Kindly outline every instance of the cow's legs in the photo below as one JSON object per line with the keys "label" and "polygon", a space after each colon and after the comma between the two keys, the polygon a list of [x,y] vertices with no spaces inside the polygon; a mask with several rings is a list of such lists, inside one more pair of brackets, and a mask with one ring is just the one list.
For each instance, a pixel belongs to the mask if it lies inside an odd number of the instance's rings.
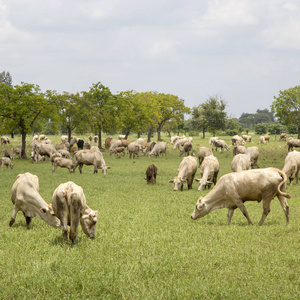
{"label": "cow's legs", "polygon": [[14,206],[13,213],[10,221],[9,224],[10,227],[14,224],[16,216],[16,215],[18,211],[16,207],[17,206]]}
{"label": "cow's legs", "polygon": [[259,221],[259,225],[262,225],[265,219],[266,218],[270,211],[270,201],[272,200],[269,200],[263,199],[263,212],[261,220]]}
{"label": "cow's legs", "polygon": [[73,244],[77,244],[77,239],[78,231],[80,216],[80,208],[76,207],[71,207],[71,221],[69,237]]}
{"label": "cow's legs", "polygon": [[277,195],[279,196],[277,196],[284,211],[286,218],[286,222],[289,223],[289,206],[287,202],[285,197],[283,196]]}
{"label": "cow's legs", "polygon": [[233,216],[234,210],[238,207],[234,206],[236,207],[230,208],[228,210],[228,219],[227,223],[230,224],[232,216]]}
{"label": "cow's legs", "polygon": [[27,228],[28,230],[32,219],[31,217],[25,216]]}
{"label": "cow's legs", "polygon": [[248,222],[249,225],[253,225],[253,224],[250,218],[246,208],[244,204],[241,200],[237,200],[239,201],[235,201],[237,202],[235,203],[237,206],[242,212],[246,218],[247,218]]}

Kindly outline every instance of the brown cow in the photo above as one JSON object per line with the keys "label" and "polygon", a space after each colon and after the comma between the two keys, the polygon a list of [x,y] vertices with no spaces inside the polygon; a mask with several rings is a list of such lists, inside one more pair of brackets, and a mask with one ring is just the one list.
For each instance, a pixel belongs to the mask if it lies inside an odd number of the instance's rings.
{"label": "brown cow", "polygon": [[158,168],[153,164],[151,165],[149,165],[146,171],[146,178],[143,179],[147,180],[148,185],[149,183],[156,184],[156,180],[157,172]]}

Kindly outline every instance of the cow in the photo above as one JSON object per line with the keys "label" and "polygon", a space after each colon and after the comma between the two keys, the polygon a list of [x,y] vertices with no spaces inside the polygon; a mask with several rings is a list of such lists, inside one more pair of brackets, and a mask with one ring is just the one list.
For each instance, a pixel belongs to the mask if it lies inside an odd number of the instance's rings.
{"label": "cow", "polygon": [[188,188],[188,189],[192,189],[192,185],[197,169],[197,161],[196,157],[188,156],[183,158],[179,166],[178,171],[178,175],[168,182],[170,183],[174,183],[174,191],[178,191],[179,190],[183,191],[183,183],[187,182]]}
{"label": "cow", "polygon": [[288,153],[285,159],[284,165],[282,169],[282,171],[286,174],[290,181],[290,184],[291,186],[293,181],[296,177],[296,182],[298,185],[298,181],[300,166],[300,152],[298,152],[294,150]]}
{"label": "cow", "polygon": [[94,143],[97,143],[98,141],[98,136],[95,135],[94,138]]}
{"label": "cow", "polygon": [[264,136],[260,136],[259,143],[260,144],[266,144],[265,137]]}
{"label": "cow", "polygon": [[150,152],[149,154],[149,158],[153,157],[154,156],[158,157],[161,153],[162,157],[164,153],[165,157],[166,157],[167,147],[166,142],[158,142],[160,143],[156,143],[153,148]]}
{"label": "cow", "polygon": [[208,144],[211,145],[213,145],[214,141],[220,139],[217,137],[211,137],[209,140]]}
{"label": "cow", "polygon": [[189,156],[191,154],[192,156],[193,152],[193,148],[192,143],[188,141],[189,142],[185,142],[182,149],[180,151],[179,156],[181,156],[184,152],[185,154],[185,156]]}
{"label": "cow", "polygon": [[103,155],[100,151],[94,150],[80,150],[75,153],[75,158],[76,160],[74,168],[74,173],[77,166],[79,166],[80,173],[82,173],[82,168],[84,164],[87,165],[93,165],[94,167],[94,173],[98,173],[98,169],[102,169],[102,172],[105,176],[107,172],[107,169],[109,169],[112,167],[106,165]]}
{"label": "cow", "polygon": [[300,139],[294,139],[291,137],[290,137],[287,142],[286,144],[288,147],[288,151],[293,151],[294,149],[294,147],[300,147]]}
{"label": "cow", "polygon": [[244,145],[245,141],[243,138],[237,135],[236,135],[231,138],[232,142],[232,145]]}
{"label": "cow", "polygon": [[115,140],[111,145],[109,149],[111,151],[115,148],[117,147],[121,147],[122,145],[122,140]]}
{"label": "cow", "polygon": [[37,155],[46,156],[50,158],[53,153],[57,153],[57,151],[53,145],[51,144],[47,144],[41,143],[35,142],[37,143],[33,143],[32,150],[34,153],[34,161],[37,161],[38,164]]}
{"label": "cow", "polygon": [[257,162],[259,155],[259,151],[258,147],[254,146],[253,147],[249,147],[247,148],[245,153],[248,157],[249,161],[250,161],[251,169],[255,166],[257,166],[258,168]]}
{"label": "cow", "polygon": [[16,180],[12,187],[11,194],[11,200],[14,205],[13,213],[10,221],[8,226],[12,226],[14,224],[18,211],[22,211],[25,217],[26,221],[27,229],[29,229],[29,226],[33,217],[38,217],[43,220],[49,225],[56,228],[60,227],[60,221],[55,215],[52,209],[51,205],[47,204],[44,200],[39,193],[39,180],[37,176],[28,172],[26,173],[18,175]]}
{"label": "cow", "polygon": [[105,149],[109,149],[111,145],[111,144],[116,140],[110,137],[109,137],[107,138],[106,138],[104,143],[105,145]]}
{"label": "cow", "polygon": [[61,154],[61,157],[70,159],[71,157],[71,155],[69,151],[65,150],[61,149],[63,150],[57,150],[59,151],[57,152]]}
{"label": "cow", "polygon": [[98,219],[98,212],[91,209],[86,203],[86,199],[82,188],[71,181],[64,183],[60,184],[53,193],[52,202],[53,211],[60,221],[61,222],[63,242],[64,244],[68,239],[68,225],[70,225],[69,237],[73,244],[77,244],[77,239],[79,223],[80,223],[83,231],[88,237],[94,239],[96,232],[96,227]]}
{"label": "cow", "polygon": [[11,159],[11,156],[7,150],[8,149],[3,149],[3,157],[6,157]]}
{"label": "cow", "polygon": [[149,151],[151,152],[157,142],[155,141],[150,141],[152,142],[148,142],[147,146],[143,151],[143,155],[146,155]]}
{"label": "cow", "polygon": [[84,140],[80,139],[78,139],[77,142],[77,146],[79,150],[82,150],[84,146]]}
{"label": "cow", "polygon": [[217,139],[219,140],[214,140],[213,145],[214,147],[215,145],[215,148],[216,152],[218,148],[222,148],[221,149],[223,152],[225,148],[228,152],[230,149],[224,140]]}
{"label": "cow", "polygon": [[238,154],[245,154],[246,152],[246,147],[242,145],[236,145],[235,147],[234,145],[233,152],[233,156],[237,155]]}
{"label": "cow", "polygon": [[172,150],[179,149],[180,151],[180,147],[184,145],[184,143],[189,141],[186,137],[185,138],[177,139],[175,143],[175,144],[172,149],[174,149]]}
{"label": "cow", "polygon": [[133,141],[125,139],[121,139],[121,143],[122,141],[121,146],[124,147],[128,147],[128,145]]}
{"label": "cow", "polygon": [[125,155],[125,147],[116,147],[111,150],[110,151],[110,155],[115,154],[117,156],[122,153],[124,157]]}
{"label": "cow", "polygon": [[20,160],[21,156],[21,148],[19,147],[14,147],[12,150],[12,158],[13,160],[16,155],[17,155]]}
{"label": "cow", "polygon": [[129,157],[131,160],[131,157],[135,158],[135,156],[139,157],[139,152],[141,147],[139,143],[137,142],[131,142],[128,146]]}
{"label": "cow", "polygon": [[215,156],[211,155],[205,157],[201,165],[201,169],[200,171],[201,175],[201,179],[195,179],[195,181],[199,182],[198,191],[202,191],[207,188],[209,189],[213,183],[215,186],[217,182],[217,178],[219,171],[219,164],[218,160]]}
{"label": "cow", "polygon": [[286,141],[286,133],[281,133],[279,138],[280,142],[281,140]]}
{"label": "cow", "polygon": [[141,152],[142,151],[147,147],[147,142],[145,138],[138,138],[137,141],[138,145],[139,143],[141,147],[140,148]]}
{"label": "cow", "polygon": [[259,202],[263,201],[263,213],[259,225],[262,225],[270,210],[270,203],[273,198],[277,196],[284,211],[287,224],[289,221],[289,206],[285,198],[291,198],[291,196],[285,192],[286,188],[287,175],[279,169],[271,167],[272,168],[256,169],[230,173],[222,176],[214,188],[204,197],[200,197],[197,202],[194,211],[190,217],[194,220],[203,217],[215,209],[228,208],[228,224],[230,224],[231,219],[236,208],[239,208],[247,219],[249,225],[253,225],[246,208],[244,204],[245,201],[255,201]]}
{"label": "cow", "polygon": [[6,168],[10,168],[13,169],[14,167],[14,165],[12,163],[10,158],[6,157],[2,157],[0,160],[1,162],[1,170],[3,170],[3,166],[6,166]]}
{"label": "cow", "polygon": [[248,170],[251,169],[251,164],[249,159],[247,155],[245,154],[238,154],[234,156],[231,163],[231,168],[233,172],[239,172],[244,170]]}
{"label": "cow", "polygon": [[75,172],[75,163],[70,159],[60,157],[56,157],[54,160],[52,172],[56,172],[55,171],[58,166],[62,168],[67,168],[69,171],[69,173]]}
{"label": "cow", "polygon": [[245,142],[251,142],[252,137],[249,135],[243,135],[241,136]]}
{"label": "cow", "polygon": [[156,180],[157,172],[158,168],[153,164],[152,164],[148,166],[146,172],[146,178],[143,179],[147,180],[148,185],[149,183],[156,184]]}
{"label": "cow", "polygon": [[200,147],[198,151],[199,167],[200,167],[203,161],[206,156],[213,155],[213,153],[211,149],[207,147]]}
{"label": "cow", "polygon": [[270,143],[269,142],[270,140],[270,136],[268,135],[264,135],[265,141],[266,142]]}
{"label": "cow", "polygon": [[5,136],[1,136],[1,145],[8,144],[10,144],[10,140],[9,137]]}

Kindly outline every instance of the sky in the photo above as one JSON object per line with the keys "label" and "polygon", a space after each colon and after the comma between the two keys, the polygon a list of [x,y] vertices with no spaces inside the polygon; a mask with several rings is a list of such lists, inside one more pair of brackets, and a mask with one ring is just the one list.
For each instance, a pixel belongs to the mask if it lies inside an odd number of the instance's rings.
{"label": "sky", "polygon": [[175,95],[184,100],[185,107],[195,107],[215,96],[223,99],[226,103],[226,112],[229,117],[238,118],[244,113],[254,113],[259,109],[268,109],[280,91],[299,85],[300,76],[300,1],[296,0],[150,0],[97,0],[0,0],[0,71],[10,72],[14,86],[23,82],[39,85],[42,91],[50,90],[73,93],[88,91],[92,84],[100,82],[114,93],[131,90],[138,92],[156,92]]}

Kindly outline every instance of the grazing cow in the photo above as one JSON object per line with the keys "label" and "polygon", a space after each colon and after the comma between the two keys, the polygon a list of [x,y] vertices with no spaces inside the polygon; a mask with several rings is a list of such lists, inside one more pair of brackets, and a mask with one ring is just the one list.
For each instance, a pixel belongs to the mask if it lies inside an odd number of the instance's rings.
{"label": "grazing cow", "polygon": [[251,142],[251,139],[252,137],[248,135],[243,135],[241,136],[245,142]]}
{"label": "grazing cow", "polygon": [[69,151],[65,150],[58,150],[58,153],[62,154],[61,155],[61,157],[70,159],[71,157],[71,155]]}
{"label": "grazing cow", "polygon": [[16,180],[12,187],[11,194],[11,199],[14,206],[13,213],[10,221],[8,226],[12,226],[15,221],[18,211],[22,211],[24,215],[26,220],[27,228],[28,230],[32,218],[36,216],[43,220],[49,225],[55,227],[60,227],[60,220],[55,216],[53,211],[51,205],[47,204],[44,200],[39,193],[39,180],[37,176],[27,172],[27,173],[18,175]]}
{"label": "grazing cow", "polygon": [[254,146],[253,147],[249,147],[246,149],[246,153],[244,153],[248,156],[249,162],[250,160],[251,169],[256,165],[258,168],[257,162],[259,155],[259,151],[258,147]]}
{"label": "grazing cow", "polygon": [[176,140],[180,137],[178,136],[171,136],[170,141],[171,144],[175,144],[173,143],[177,141]]}
{"label": "grazing cow", "polygon": [[90,149],[91,148],[91,144],[90,141],[85,141],[84,144],[84,149]]}
{"label": "grazing cow", "polygon": [[185,138],[177,139],[175,143],[175,144],[172,149],[174,150],[176,149],[180,150],[180,147],[184,145],[185,143],[189,141],[186,137]]}
{"label": "grazing cow", "polygon": [[212,137],[210,138],[208,143],[210,144],[208,145],[213,145],[214,141],[220,139],[217,137]]}
{"label": "grazing cow", "polygon": [[68,136],[66,135],[62,135],[61,138],[61,142],[63,143],[68,141]]}
{"label": "grazing cow", "polygon": [[11,156],[7,150],[5,149],[3,149],[3,157],[11,158]]}
{"label": "grazing cow", "polygon": [[37,157],[38,155],[45,156],[49,157],[50,158],[53,153],[57,153],[57,151],[53,145],[51,144],[38,143],[34,143],[32,147],[32,151],[34,152],[34,161],[38,162]]}
{"label": "grazing cow", "polygon": [[185,142],[182,149],[180,151],[179,156],[181,156],[184,152],[185,154],[185,156],[189,156],[191,154],[192,156],[193,152],[193,148],[192,143],[188,141],[189,142]]}
{"label": "grazing cow", "polygon": [[156,141],[152,141],[148,143],[147,146],[143,151],[143,155],[147,155],[145,154],[149,152],[149,151],[151,152],[157,142]]}
{"label": "grazing cow", "polygon": [[138,142],[131,142],[128,146],[129,157],[131,160],[131,157],[135,158],[135,156],[139,157],[140,145]]}
{"label": "grazing cow", "polygon": [[93,138],[90,134],[90,136],[88,138],[91,143],[93,139]]}
{"label": "grazing cow", "polygon": [[215,147],[216,152],[218,148],[222,148],[221,149],[223,152],[225,148],[228,152],[230,149],[224,140],[221,140],[217,139],[219,140],[214,140],[213,144]]}
{"label": "grazing cow", "polygon": [[259,202],[263,201],[263,213],[259,225],[262,225],[270,210],[270,201],[277,195],[285,214],[287,224],[289,221],[289,207],[286,198],[291,198],[291,196],[285,192],[287,176],[281,170],[274,168],[267,168],[263,169],[257,169],[230,173],[222,176],[214,188],[204,197],[200,197],[197,202],[194,211],[191,216],[193,220],[203,217],[215,209],[228,208],[228,223],[229,225],[235,209],[239,208],[247,219],[249,224],[253,224],[250,218],[244,203],[246,201],[255,201]]}
{"label": "grazing cow", "polygon": [[115,154],[115,156],[119,156],[117,155],[122,153],[124,157],[125,155],[125,147],[116,147],[111,150],[110,151],[110,155]]}
{"label": "grazing cow", "polygon": [[211,149],[207,147],[200,147],[198,151],[199,167],[200,167],[203,161],[206,156],[213,155],[213,153]]}
{"label": "grazing cow", "polygon": [[102,169],[102,173],[105,174],[107,173],[107,169],[109,169],[112,167],[106,166],[105,161],[101,152],[96,150],[80,150],[75,153],[75,158],[76,160],[74,169],[74,171],[78,165],[80,173],[82,173],[82,168],[84,164],[87,165],[93,165],[94,167],[94,173],[98,173],[98,169]]}
{"label": "grazing cow", "polygon": [[188,189],[192,189],[192,185],[197,169],[197,161],[196,157],[188,156],[183,158],[179,166],[178,171],[178,175],[168,182],[170,183],[174,183],[174,191],[178,191],[179,189],[183,192],[183,183],[187,182],[188,188]]}
{"label": "grazing cow", "polygon": [[259,143],[260,144],[266,144],[265,137],[264,136],[260,136]]}
{"label": "grazing cow", "polygon": [[269,142],[270,140],[270,136],[268,135],[264,135],[265,141],[266,142],[270,143]]}
{"label": "grazing cow", "polygon": [[121,143],[122,141],[121,146],[124,147],[128,147],[128,146],[132,141],[125,139],[121,139]]}
{"label": "grazing cow", "polygon": [[146,171],[146,178],[143,179],[147,180],[148,185],[149,183],[156,184],[156,180],[157,172],[158,168],[153,164],[152,164],[150,165],[149,165]]}
{"label": "grazing cow", "polygon": [[285,133],[281,133],[279,138],[280,142],[281,140],[286,141],[286,134]]}
{"label": "grazing cow", "polygon": [[286,174],[290,181],[290,184],[291,186],[293,181],[296,177],[296,182],[298,185],[298,181],[300,166],[300,153],[294,150],[294,151],[288,153],[285,159],[285,162],[282,171]]}
{"label": "grazing cow", "polygon": [[97,143],[98,141],[98,136],[95,135],[94,138],[94,142]]}
{"label": "grazing cow", "polygon": [[236,135],[234,136],[233,136],[231,140],[232,140],[232,145],[244,145],[245,141],[243,138],[237,135]]}
{"label": "grazing cow", "polygon": [[287,142],[286,144],[288,147],[288,151],[293,151],[294,149],[294,147],[300,147],[300,139],[294,139],[291,137],[290,137]]}
{"label": "grazing cow", "polygon": [[145,138],[138,138],[137,141],[137,143],[141,146],[140,149],[142,152],[147,146],[147,142]]}
{"label": "grazing cow", "polygon": [[9,137],[5,136],[1,136],[1,145],[8,144],[10,144],[10,140]]}
{"label": "grazing cow", "polygon": [[236,145],[235,147],[234,145],[233,152],[233,156],[237,155],[238,154],[245,154],[246,152],[246,147],[241,145]]}
{"label": "grazing cow", "polygon": [[50,160],[53,166],[55,158],[61,158],[62,157],[61,153],[57,152],[53,153],[52,153],[50,157]]}
{"label": "grazing cow", "polygon": [[217,182],[217,178],[219,170],[219,164],[218,160],[215,156],[211,155],[205,157],[201,165],[201,169],[200,171],[201,175],[201,179],[195,179],[195,181],[199,182],[198,191],[202,191],[207,188],[209,189],[213,183],[215,186]]}
{"label": "grazing cow", "polygon": [[109,149],[110,151],[117,147],[121,147],[122,145],[122,140],[116,140],[112,143],[111,144],[111,145]]}
{"label": "grazing cow", "polygon": [[55,171],[58,166],[62,168],[67,168],[69,171],[69,173],[75,172],[75,163],[70,159],[60,157],[56,157],[54,160],[54,162],[52,172],[56,172]]}
{"label": "grazing cow", "polygon": [[149,158],[153,157],[154,156],[158,157],[161,153],[162,156],[162,158],[164,153],[166,158],[167,147],[166,142],[158,142],[160,143],[156,143],[153,148],[150,152],[149,154]]}
{"label": "grazing cow", "polygon": [[13,169],[14,167],[14,165],[12,163],[10,158],[8,157],[2,157],[1,160],[1,170],[3,170],[3,166],[6,166],[6,168],[10,168]]}
{"label": "grazing cow", "polygon": [[21,157],[21,148],[17,147],[14,147],[12,150],[12,158],[13,160],[15,156],[18,155],[19,160]]}
{"label": "grazing cow", "polygon": [[86,199],[82,188],[71,181],[64,183],[59,185],[56,189],[53,194],[52,201],[53,210],[55,214],[61,222],[62,230],[63,242],[65,243],[68,239],[68,225],[70,225],[70,230],[69,237],[73,244],[77,244],[77,239],[79,223],[80,223],[83,231],[89,238],[94,238],[96,233],[96,227],[98,219],[98,212],[91,209],[86,203]]}
{"label": "grazing cow", "polygon": [[251,164],[249,159],[247,155],[245,154],[238,154],[234,156],[231,163],[231,168],[233,172],[239,172],[244,170],[248,170],[251,169]]}

